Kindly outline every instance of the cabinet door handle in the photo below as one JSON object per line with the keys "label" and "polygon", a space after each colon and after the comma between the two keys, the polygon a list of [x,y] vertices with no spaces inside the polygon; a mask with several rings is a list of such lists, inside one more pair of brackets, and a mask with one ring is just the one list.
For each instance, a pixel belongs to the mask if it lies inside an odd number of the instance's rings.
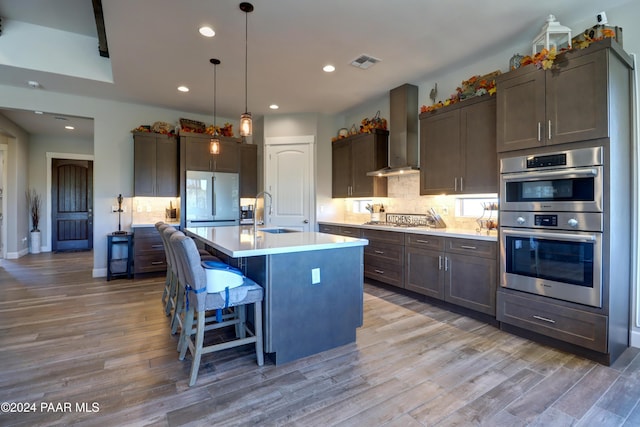
{"label": "cabinet door handle", "polygon": [[439,256],[438,259],[438,269],[441,270],[442,270],[442,256]]}
{"label": "cabinet door handle", "polygon": [[445,271],[448,271],[449,270],[448,263],[448,257],[443,258],[445,259]]}
{"label": "cabinet door handle", "polygon": [[151,262],[152,265],[160,265],[165,263],[162,261],[154,261],[156,262]]}
{"label": "cabinet door handle", "polygon": [[383,275],[384,273],[384,271],[382,270],[375,269],[374,271],[378,274],[379,274]]}
{"label": "cabinet door handle", "polygon": [[538,142],[541,142],[541,122],[538,122],[538,134],[537,138]]}
{"label": "cabinet door handle", "polygon": [[550,119],[548,122],[548,140],[551,140],[552,138],[551,121]]}
{"label": "cabinet door handle", "polygon": [[536,315],[533,315],[533,318],[550,323],[555,324],[556,322],[554,320],[540,316]]}
{"label": "cabinet door handle", "polygon": [[460,190],[461,192],[464,191],[463,186],[463,177],[460,177]]}
{"label": "cabinet door handle", "polygon": [[461,248],[466,249],[475,250],[478,248],[474,246],[462,245],[461,245]]}
{"label": "cabinet door handle", "polygon": [[379,254],[384,254],[384,251],[375,250],[374,253]]}
{"label": "cabinet door handle", "polygon": [[454,191],[457,191],[457,177],[454,177]]}

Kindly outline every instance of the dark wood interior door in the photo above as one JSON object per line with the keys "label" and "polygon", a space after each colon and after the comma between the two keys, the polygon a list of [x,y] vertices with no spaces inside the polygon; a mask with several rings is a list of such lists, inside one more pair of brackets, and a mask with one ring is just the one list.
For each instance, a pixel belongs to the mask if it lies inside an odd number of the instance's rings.
{"label": "dark wood interior door", "polygon": [[91,250],[93,246],[93,162],[86,160],[76,160],[52,159],[52,251],[70,251]]}

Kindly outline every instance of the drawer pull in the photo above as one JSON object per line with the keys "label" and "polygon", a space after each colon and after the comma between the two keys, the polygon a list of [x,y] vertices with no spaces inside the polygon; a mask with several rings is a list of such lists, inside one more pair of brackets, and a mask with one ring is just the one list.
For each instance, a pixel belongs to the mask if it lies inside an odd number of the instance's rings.
{"label": "drawer pull", "polygon": [[416,239],[417,244],[418,243],[422,243],[427,244],[431,242],[427,240]]}
{"label": "drawer pull", "polygon": [[379,274],[383,275],[384,273],[384,271],[382,270],[375,269],[374,271],[378,274]]}
{"label": "drawer pull", "polygon": [[462,245],[461,245],[461,248],[466,249],[476,250],[478,248],[474,246]]}
{"label": "drawer pull", "polygon": [[156,262],[151,262],[152,265],[160,265],[165,263],[162,261],[154,261]]}
{"label": "drawer pull", "polygon": [[540,316],[536,315],[533,315],[533,318],[550,323],[555,324],[556,322],[554,320]]}
{"label": "drawer pull", "polygon": [[374,250],[374,253],[379,254],[384,254],[384,251],[376,250]]}
{"label": "drawer pull", "polygon": [[351,231],[343,230],[343,233],[346,234],[352,234],[352,232]]}
{"label": "drawer pull", "polygon": [[163,245],[161,244],[159,245],[152,245],[151,247],[155,249],[162,248],[163,248]]}

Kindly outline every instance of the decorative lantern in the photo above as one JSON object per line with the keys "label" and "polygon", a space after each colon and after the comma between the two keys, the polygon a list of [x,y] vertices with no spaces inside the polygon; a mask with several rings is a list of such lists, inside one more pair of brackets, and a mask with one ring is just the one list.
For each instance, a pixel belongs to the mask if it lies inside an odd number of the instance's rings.
{"label": "decorative lantern", "polygon": [[550,50],[554,47],[559,54],[560,49],[571,48],[571,29],[561,25],[556,20],[555,15],[549,15],[547,18],[546,23],[542,28],[541,33],[534,39],[532,49],[532,55],[534,55],[545,49]]}

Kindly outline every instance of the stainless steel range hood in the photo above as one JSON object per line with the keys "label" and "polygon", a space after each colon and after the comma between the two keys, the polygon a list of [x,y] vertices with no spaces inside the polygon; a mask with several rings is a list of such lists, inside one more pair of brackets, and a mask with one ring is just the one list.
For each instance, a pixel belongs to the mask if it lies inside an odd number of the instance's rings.
{"label": "stainless steel range hood", "polygon": [[419,152],[418,129],[418,87],[410,84],[405,84],[390,91],[390,116],[389,125],[390,129],[389,142],[389,166],[379,170],[368,172],[367,176],[393,176],[419,173]]}

